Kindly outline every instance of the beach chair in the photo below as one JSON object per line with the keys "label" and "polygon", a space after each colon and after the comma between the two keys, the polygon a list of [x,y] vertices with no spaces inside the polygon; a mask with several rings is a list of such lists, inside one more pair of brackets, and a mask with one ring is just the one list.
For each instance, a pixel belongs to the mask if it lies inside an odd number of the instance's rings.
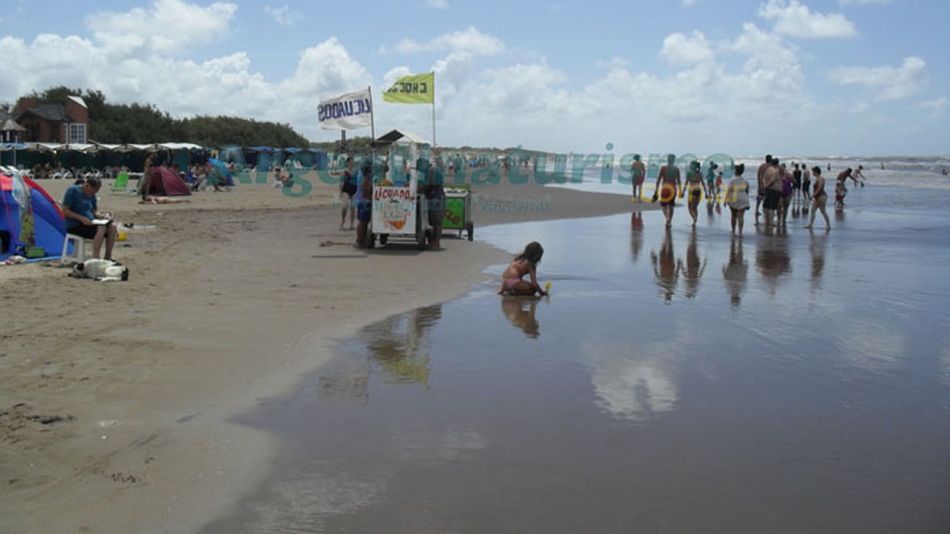
{"label": "beach chair", "polygon": [[129,176],[127,172],[121,172],[116,178],[113,184],[112,191],[115,192],[127,192],[128,188]]}
{"label": "beach chair", "polygon": [[61,263],[83,263],[86,258],[85,248],[87,240],[83,239],[82,237],[67,233],[65,236],[62,253],[60,260]]}

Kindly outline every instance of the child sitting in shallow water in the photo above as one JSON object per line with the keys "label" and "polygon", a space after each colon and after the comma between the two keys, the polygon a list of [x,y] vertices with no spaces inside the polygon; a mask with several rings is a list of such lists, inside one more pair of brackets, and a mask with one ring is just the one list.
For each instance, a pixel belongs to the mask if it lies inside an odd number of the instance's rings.
{"label": "child sitting in shallow water", "polygon": [[[497,293],[504,295],[535,296],[535,294],[546,295],[546,291],[538,284],[536,272],[536,268],[542,257],[544,250],[538,242],[532,242],[527,245],[522,253],[515,257],[502,274],[502,286]],[[530,282],[523,279],[524,275],[530,275]]]}

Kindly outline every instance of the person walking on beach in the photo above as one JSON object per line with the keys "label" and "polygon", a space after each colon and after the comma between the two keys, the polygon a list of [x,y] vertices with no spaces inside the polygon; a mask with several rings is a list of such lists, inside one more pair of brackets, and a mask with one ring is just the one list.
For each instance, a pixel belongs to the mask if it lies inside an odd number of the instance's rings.
{"label": "person walking on beach", "polygon": [[742,176],[744,172],[744,164],[737,164],[734,171],[735,175],[730,181],[726,189],[724,200],[730,209],[731,213],[731,231],[734,236],[738,227],[738,234],[741,238],[743,232],[744,218],[745,211],[749,209],[749,184]]}
{"label": "person walking on beach", "polygon": [[[541,261],[544,251],[539,242],[530,242],[525,248],[522,253],[515,257],[502,274],[502,285],[497,294],[503,295],[532,296],[538,294],[542,296],[547,294],[537,281],[537,266]],[[529,282],[523,279],[525,275],[529,275]]]}
{"label": "person walking on beach", "polygon": [[346,166],[340,183],[339,196],[342,205],[340,229],[343,231],[348,212],[349,214],[349,229],[354,230],[355,208],[354,197],[357,191],[357,185],[354,167],[353,159],[350,155],[346,160]]}
{"label": "person walking on beach", "polygon": [[802,171],[800,167],[799,163],[795,163],[792,174],[793,184],[792,182],[793,192],[793,196],[792,201],[799,204],[802,198],[801,192],[802,188]]}
{"label": "person walking on beach", "polygon": [[826,223],[826,230],[830,230],[830,220],[826,212],[826,208],[827,194],[825,190],[825,180],[822,176],[820,167],[815,166],[812,170],[815,178],[814,189],[814,193],[812,196],[812,204],[809,222],[805,228],[812,229],[817,211],[820,211]]}
{"label": "person walking on beach", "polygon": [[811,171],[803,161],[802,163],[802,197],[806,202],[810,201],[812,197],[811,192],[811,184],[812,176]]}
{"label": "person walking on beach", "polygon": [[641,201],[643,191],[642,189],[645,178],[645,167],[641,160],[641,156],[638,154],[634,154],[634,161],[631,166],[631,173],[633,188],[633,196],[639,204]]}
{"label": "person walking on beach", "polygon": [[688,194],[687,203],[689,213],[692,219],[692,227],[696,227],[698,215],[698,205],[704,191],[704,186],[700,163],[694,160],[690,163],[690,167],[686,174],[685,181],[685,185],[681,193],[681,197]]}
{"label": "person walking on beach", "polygon": [[715,190],[716,170],[718,167],[715,162],[710,162],[710,164],[706,171],[705,177],[706,183],[706,187],[705,189],[707,198],[707,202],[711,203],[717,201],[717,193]]}
{"label": "person walking on beach", "polygon": [[786,224],[788,215],[794,194],[794,179],[792,173],[788,171],[784,163],[781,167],[783,176],[782,181],[782,197],[780,205],[779,217],[780,221],[783,226]]}
{"label": "person walking on beach", "polygon": [[[765,215],[765,226],[771,226],[774,217],[778,214],[782,200],[783,186],[785,172],[780,168],[780,158],[773,158],[768,168],[765,172],[763,180],[763,184],[765,195],[763,202],[763,207]],[[774,219],[778,223],[778,219]]]}
{"label": "person walking on beach", "polygon": [[757,194],[755,212],[755,224],[758,225],[761,204],[762,204],[765,197],[766,188],[764,184],[764,179],[767,171],[770,167],[773,158],[772,155],[765,155],[765,162],[760,165],[757,170]]}
{"label": "person walking on beach", "polygon": [[653,203],[659,199],[666,221],[666,228],[671,227],[675,204],[676,197],[681,187],[680,174],[679,168],[675,164],[675,155],[669,154],[667,157],[667,164],[661,167],[656,183],[656,189],[653,196]]}

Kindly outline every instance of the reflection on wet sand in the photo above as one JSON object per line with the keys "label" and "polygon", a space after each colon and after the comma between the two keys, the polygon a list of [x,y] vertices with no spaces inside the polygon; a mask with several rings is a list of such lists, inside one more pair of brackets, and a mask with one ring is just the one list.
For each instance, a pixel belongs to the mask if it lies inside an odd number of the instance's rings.
{"label": "reflection on wet sand", "polygon": [[749,266],[743,255],[743,244],[742,239],[738,239],[734,236],[731,241],[728,262],[722,266],[722,273],[727,291],[730,296],[732,307],[738,307],[741,303],[741,296],[746,284]]}
{"label": "reflection on wet sand", "polygon": [[756,253],[756,265],[769,290],[770,294],[774,296],[781,277],[791,272],[791,258],[789,254],[787,236],[785,230],[774,226],[761,228]]}
{"label": "reflection on wet sand", "polygon": [[643,222],[642,213],[638,211],[634,211],[631,215],[631,252],[633,261],[637,263],[643,244],[643,231],[644,227]]}
{"label": "reflection on wet sand", "polygon": [[685,286],[685,297],[690,298],[695,297],[699,289],[699,285],[707,264],[707,260],[704,256],[701,260],[698,248],[697,229],[694,227],[691,232],[686,254],[686,259],[684,272]]}
{"label": "reflection on wet sand", "polygon": [[363,336],[369,354],[392,381],[428,385],[430,360],[429,355],[429,333],[441,317],[441,304],[437,304],[392,317],[375,324],[365,330]]}
{"label": "reflection on wet sand", "polygon": [[660,293],[665,302],[671,302],[677,286],[680,272],[682,269],[682,262],[676,259],[674,254],[671,229],[666,228],[664,237],[659,252],[652,252],[651,257],[653,265],[654,274],[656,282],[660,289]]}
{"label": "reflection on wet sand", "polygon": [[633,421],[645,421],[674,410],[678,397],[677,388],[671,374],[676,365],[671,362],[670,346],[659,342],[643,346],[616,344],[598,344],[585,347],[584,352],[593,356],[591,379],[597,399],[596,404],[615,418]]}
{"label": "reflection on wet sand", "polygon": [[509,320],[511,324],[524,332],[526,336],[533,339],[538,338],[540,334],[540,329],[539,324],[536,318],[536,311],[539,299],[532,297],[521,297],[507,296],[501,298],[501,308],[504,316]]}
{"label": "reflection on wet sand", "polygon": [[811,232],[809,248],[812,262],[811,277],[811,290],[813,294],[821,289],[821,280],[825,265],[825,249],[828,237],[826,232],[822,234],[818,234]]}

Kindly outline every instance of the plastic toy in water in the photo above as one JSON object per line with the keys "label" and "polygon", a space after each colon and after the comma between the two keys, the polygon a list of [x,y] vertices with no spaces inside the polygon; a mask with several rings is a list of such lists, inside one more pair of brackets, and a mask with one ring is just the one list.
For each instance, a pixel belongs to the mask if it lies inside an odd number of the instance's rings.
{"label": "plastic toy in water", "polygon": [[549,281],[545,283],[544,288],[545,292],[548,293],[549,293],[552,286],[552,283]]}

